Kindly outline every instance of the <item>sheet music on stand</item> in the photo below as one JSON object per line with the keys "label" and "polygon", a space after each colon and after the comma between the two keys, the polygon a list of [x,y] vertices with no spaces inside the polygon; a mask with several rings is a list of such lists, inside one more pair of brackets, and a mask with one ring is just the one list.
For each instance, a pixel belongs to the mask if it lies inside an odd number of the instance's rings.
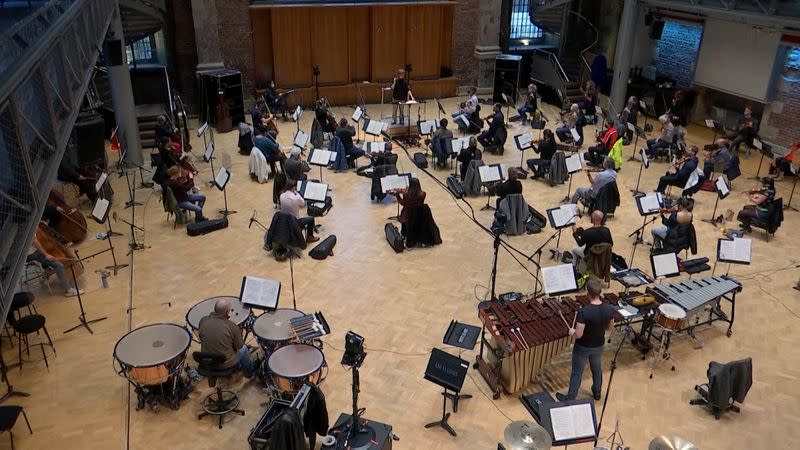
{"label": "sheet music on stand", "polygon": [[680,271],[677,259],[677,254],[669,252],[669,253],[655,255],[651,254],[650,259],[654,278],[673,277],[679,275]]}
{"label": "sheet music on stand", "polygon": [[311,149],[307,159],[307,162],[312,165],[323,166],[327,166],[333,160],[335,160],[336,154],[328,150],[322,149]]}
{"label": "sheet music on stand", "polygon": [[453,153],[458,154],[463,149],[468,148],[469,142],[469,138],[456,138],[446,142],[446,144],[448,153]]}
{"label": "sheet music on stand", "polygon": [[309,140],[310,136],[302,130],[298,130],[295,136],[294,140],[293,145],[302,149],[307,145]]}
{"label": "sheet music on stand", "polygon": [[514,136],[514,140],[518,150],[523,151],[532,148],[533,138],[531,132],[527,132]]}
{"label": "sheet music on stand", "polygon": [[547,412],[544,416],[546,417],[549,427],[544,427],[552,433],[553,443],[555,447],[557,442],[574,441],[587,438],[594,438],[596,435],[595,412],[591,401],[579,401],[577,402],[568,402],[566,405],[562,402],[550,404]]}
{"label": "sheet music on stand", "polygon": [[643,111],[647,112],[647,105],[645,101],[640,99],[639,104]]}
{"label": "sheet music on stand", "polygon": [[751,263],[752,249],[752,240],[745,238],[735,238],[731,240],[723,238],[718,239],[717,252],[717,260],[720,262],[748,265]]}
{"label": "sheet music on stand", "polygon": [[569,130],[573,138],[573,139],[576,143],[580,141],[580,136],[576,129],[574,127]]}
{"label": "sheet music on stand", "polygon": [[437,121],[432,119],[418,122],[418,133],[424,136],[431,135],[438,127]]}
{"label": "sheet music on stand", "polygon": [[197,130],[197,137],[201,137],[206,131],[208,128],[209,127],[208,122],[204,122]]}
{"label": "sheet music on stand", "polygon": [[368,154],[377,153],[381,153],[385,151],[386,147],[386,141],[370,141],[366,143],[366,150]]}
{"label": "sheet music on stand", "polygon": [[722,199],[726,198],[730,193],[730,187],[728,183],[725,175],[723,174],[718,177],[715,182],[715,188],[717,191],[719,198]]}
{"label": "sheet music on stand", "polygon": [[627,127],[631,132],[635,132],[636,127],[633,123],[629,122],[627,122]]}
{"label": "sheet music on stand", "polygon": [[209,140],[204,151],[203,158],[205,162],[207,162],[211,161],[215,149],[213,140]]}
{"label": "sheet music on stand", "polygon": [[102,197],[98,197],[96,201],[92,211],[91,216],[94,220],[101,224],[105,222],[108,214],[110,205],[110,201]]}
{"label": "sheet music on stand", "polygon": [[385,193],[392,191],[406,189],[409,187],[412,176],[410,173],[408,174],[388,175],[383,177],[380,179],[382,192]]}
{"label": "sheet music on stand", "polygon": [[502,171],[500,164],[494,164],[490,165],[479,166],[479,177],[482,184],[489,183],[503,180],[503,176]]}
{"label": "sheet music on stand", "polygon": [[757,138],[753,138],[753,146],[759,150],[763,150],[763,144],[761,140]]}
{"label": "sheet music on stand", "polygon": [[706,126],[711,129],[714,129],[715,127],[715,121],[711,119],[705,119],[704,121]]}
{"label": "sheet music on stand", "polygon": [[276,280],[251,276],[243,276],[239,299],[247,306],[251,308],[272,311],[276,310],[278,305],[281,287],[281,282]]}
{"label": "sheet music on stand", "polygon": [[108,175],[106,172],[102,172],[97,181],[95,184],[95,188],[96,192],[100,192],[108,177]]}
{"label": "sheet music on stand", "polygon": [[649,167],[650,162],[646,152],[644,148],[643,148],[639,150],[640,157],[642,158],[642,163],[645,169],[648,169]]}
{"label": "sheet music on stand", "polygon": [[303,111],[302,107],[299,105],[297,105],[296,108],[293,113],[293,118],[294,122],[297,122],[302,117]]}
{"label": "sheet music on stand", "polygon": [[578,216],[578,206],[573,203],[569,203],[553,208],[547,209],[547,213],[551,226],[555,229],[562,229],[571,226],[576,223]]}
{"label": "sheet music on stand", "polygon": [[225,187],[230,180],[231,174],[229,170],[223,166],[221,166],[214,180],[214,184],[221,192]]}
{"label": "sheet music on stand", "polygon": [[466,114],[462,114],[458,116],[457,115],[456,120],[460,120],[466,127],[470,127],[470,123],[469,119]]}
{"label": "sheet music on stand", "polygon": [[299,180],[297,183],[297,189],[299,194],[307,201],[312,201],[325,202],[328,190],[328,184],[320,183],[304,180]]}
{"label": "sheet music on stand", "polygon": [[355,122],[359,122],[362,117],[364,113],[363,109],[359,106],[358,105],[355,109],[353,114],[351,118]]}
{"label": "sheet music on stand", "polygon": [[370,119],[365,122],[364,131],[368,134],[375,136],[379,136],[384,129],[385,126],[384,122],[376,120]]}
{"label": "sheet music on stand", "polygon": [[571,264],[562,264],[556,266],[542,267],[542,271],[544,290],[549,296],[567,294],[578,290],[574,266]]}
{"label": "sheet music on stand", "polygon": [[578,172],[583,169],[581,154],[575,153],[570,156],[565,158],[566,167],[569,174],[572,174]]}
{"label": "sheet music on stand", "polygon": [[651,192],[642,196],[636,197],[636,201],[637,207],[641,216],[645,216],[658,213],[663,206],[663,198],[661,193],[657,192]]}

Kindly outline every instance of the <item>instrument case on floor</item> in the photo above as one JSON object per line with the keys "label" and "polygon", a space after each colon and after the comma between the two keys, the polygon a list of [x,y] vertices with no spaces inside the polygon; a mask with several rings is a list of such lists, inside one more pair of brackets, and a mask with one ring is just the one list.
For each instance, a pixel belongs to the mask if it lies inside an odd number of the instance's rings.
{"label": "instrument case on floor", "polygon": [[420,152],[416,152],[418,153],[414,153],[413,158],[412,157],[414,163],[418,168],[423,169],[429,168],[428,167],[428,161],[424,154]]}
{"label": "instrument case on floor", "polygon": [[463,198],[465,194],[464,186],[460,178],[451,175],[447,177],[446,182],[447,187],[454,196],[459,199]]}
{"label": "instrument case on floor", "polygon": [[223,229],[228,227],[228,220],[226,216],[220,219],[211,219],[201,222],[193,222],[188,224],[186,228],[188,236],[194,236],[203,235],[218,230]]}
{"label": "instrument case on floor", "polygon": [[333,256],[333,248],[337,242],[337,238],[334,234],[327,237],[317,245],[308,253],[311,258],[318,260],[324,260],[329,256]]}
{"label": "instrument case on floor", "polygon": [[385,226],[385,231],[386,239],[395,252],[399,253],[403,252],[404,248],[404,239],[398,229],[395,225],[391,223],[387,223]]}

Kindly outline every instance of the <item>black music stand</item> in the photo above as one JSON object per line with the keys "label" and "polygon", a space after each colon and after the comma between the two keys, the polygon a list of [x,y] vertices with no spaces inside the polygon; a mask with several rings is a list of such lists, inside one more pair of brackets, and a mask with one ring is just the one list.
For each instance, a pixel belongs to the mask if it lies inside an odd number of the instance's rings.
{"label": "black music stand", "polygon": [[[552,446],[556,447],[572,445],[592,442],[597,438],[598,429],[596,425],[596,414],[593,400],[567,400],[567,401],[548,403],[543,403],[540,407],[540,414],[538,418],[534,416],[537,421],[550,435],[552,439]],[[555,409],[575,407],[576,406],[587,405],[590,410],[593,432],[591,435],[583,435],[557,440],[551,417],[551,411]]]}
{"label": "black music stand", "polygon": [[568,176],[568,191],[565,197],[562,201],[570,201],[571,196],[571,192],[572,174],[579,172],[583,169],[583,165],[580,154],[576,152],[568,157],[565,158],[565,162],[567,170]]}
{"label": "black music stand", "polygon": [[[639,190],[640,181],[643,169],[649,168],[650,163],[646,152],[644,148],[638,150],[642,160],[639,168],[636,185],[635,189],[630,189],[634,196],[645,194],[644,192]],[[636,159],[632,157],[629,161]]]}
{"label": "black music stand", "polygon": [[638,145],[638,141],[640,137],[646,142],[647,138],[647,134],[644,129],[634,124],[628,123],[628,128],[634,132],[635,136],[633,151],[632,155],[628,159],[628,161],[636,161],[636,149]]}
{"label": "black music stand", "polygon": [[[2,381],[7,385],[7,390],[0,398],[0,403],[4,402],[7,399],[14,396],[25,397],[30,397],[30,394],[25,392],[19,391],[15,391],[13,387],[10,383],[7,372],[9,367],[5,363],[0,351],[0,369],[2,377]],[[16,363],[12,367],[20,364]]]}
{"label": "black music stand", "polygon": [[[459,359],[463,350],[474,350],[481,328],[476,326],[462,323],[452,320],[449,325],[443,338],[443,344],[454,346],[459,348]],[[461,399],[469,399],[473,396],[468,394],[461,395],[457,392],[453,394],[447,393],[443,394],[452,400],[453,406],[453,413],[457,413],[458,407],[458,401]]]}
{"label": "black music stand", "polygon": [[135,184],[136,172],[133,172],[132,177],[133,175],[133,180],[130,179],[130,173],[125,169],[126,184],[129,192],[130,200],[126,202],[124,207],[125,209],[133,207],[143,205],[139,202],[136,202],[135,195],[136,188]]}
{"label": "black music stand", "polygon": [[[492,196],[489,186],[491,183],[500,182],[504,180],[504,176],[500,164],[492,164],[478,167],[481,184],[485,186],[487,191],[487,203],[481,209],[481,211],[486,210],[495,210],[495,207],[490,205],[490,199]],[[479,170],[484,167],[491,168],[495,168],[498,174],[499,174],[499,178],[495,179],[494,177],[488,178],[492,174],[488,169],[484,170]]]}
{"label": "black music stand", "polygon": [[252,309],[258,309],[270,312],[277,310],[281,289],[281,282],[276,280],[251,276],[243,276],[239,297],[244,305]]}
{"label": "black music stand", "polygon": [[708,128],[712,129],[714,134],[712,139],[712,143],[716,141],[717,135],[721,136],[725,134],[725,131],[721,124],[715,120],[711,119],[705,119],[705,124]]}
{"label": "black music stand", "polygon": [[727,182],[727,178],[724,174],[720,175],[714,183],[715,192],[718,194],[715,199],[714,209],[713,210],[711,219],[702,219],[702,221],[712,224],[713,226],[717,226],[721,221],[716,217],[716,213],[718,205],[719,200],[727,197],[730,193],[730,185],[728,181]]}
{"label": "black music stand", "polygon": [[[86,319],[86,313],[83,306],[81,295],[81,291],[78,286],[77,281],[77,277],[75,273],[74,264],[82,263],[83,259],[79,259],[70,265],[74,287],[76,291],[80,310],[79,324],[65,331],[64,334],[69,333],[83,326],[91,334],[93,334],[90,324],[99,322],[107,319],[107,317],[103,317],[95,319],[89,320]],[[95,256],[93,255],[89,257]]]}
{"label": "black music stand", "polygon": [[524,170],[524,156],[525,150],[529,149],[533,149],[533,138],[530,132],[526,132],[521,134],[514,136],[514,141],[516,146],[520,152],[520,168]]}
{"label": "black music stand", "polygon": [[790,170],[793,176],[793,184],[792,188],[788,202],[784,205],[784,209],[791,209],[796,211],[800,211],[795,207],[791,205],[791,204],[796,187],[799,175],[798,176],[797,170],[794,165],[790,165]]}
{"label": "black music stand", "polygon": [[760,158],[758,167],[755,176],[748,177],[749,180],[760,180],[760,170],[762,166],[764,158],[767,152],[771,153],[771,149],[769,145],[765,145],[761,140],[756,137],[752,141],[752,145],[757,149],[761,156]]}
{"label": "black music stand", "polygon": [[95,203],[91,216],[94,220],[101,224],[106,223],[107,231],[105,239],[108,241],[109,248],[112,256],[113,265],[104,267],[107,269],[112,269],[115,276],[117,275],[119,269],[129,266],[126,264],[118,264],[116,258],[111,236],[118,235],[122,235],[119,233],[114,233],[111,227],[110,220],[108,220],[108,215],[110,204],[108,200],[99,197]]}
{"label": "black music stand", "polygon": [[446,430],[452,436],[456,437],[457,433],[448,423],[448,419],[451,415],[446,411],[446,407],[448,398],[452,398],[452,394],[448,395],[448,390],[454,391],[457,395],[460,391],[466,376],[469,366],[468,362],[460,358],[438,349],[433,348],[431,354],[424,376],[425,379],[444,388],[443,395],[442,417],[440,420],[426,424],[424,428],[431,428],[439,426]]}
{"label": "black music stand", "polygon": [[[540,263],[542,249],[553,239],[556,238],[556,248],[551,250],[551,259],[558,259],[561,233],[565,228],[570,227],[575,224],[574,218],[580,217],[577,204],[568,203],[554,208],[547,209],[546,213],[549,219],[550,224],[556,231],[544,244],[537,249],[532,256],[539,253],[539,259],[536,264]],[[574,212],[568,212],[570,208],[574,208]]]}
{"label": "black music stand", "polygon": [[226,187],[231,178],[231,174],[229,170],[223,166],[221,166],[219,171],[213,181],[213,185],[223,192],[224,205],[224,209],[218,212],[223,215],[223,217],[237,213],[237,211],[228,209],[227,194]]}
{"label": "black music stand", "polygon": [[752,256],[752,240],[745,238],[730,239],[724,238],[719,238],[717,244],[716,261],[712,273],[712,277],[715,272],[717,262],[727,263],[728,265],[725,276],[728,275],[732,264],[750,265]]}
{"label": "black music stand", "polygon": [[443,106],[440,101],[436,98],[434,98],[434,100],[437,105],[438,113],[438,118],[440,122],[441,120],[442,113],[446,115],[446,112]]}
{"label": "black music stand", "polygon": [[[642,216],[643,220],[642,226],[638,228],[629,234],[628,237],[635,237],[632,250],[631,256],[629,260],[629,266],[634,267],[634,259],[636,248],[638,245],[644,242],[643,236],[642,236],[646,227],[657,220],[660,209],[663,205],[663,198],[661,194],[657,192],[652,192],[652,193],[635,197],[635,201],[640,215]],[[657,202],[658,207],[654,209],[654,205],[649,204],[653,201]],[[652,219],[648,220],[646,216],[655,215]]]}

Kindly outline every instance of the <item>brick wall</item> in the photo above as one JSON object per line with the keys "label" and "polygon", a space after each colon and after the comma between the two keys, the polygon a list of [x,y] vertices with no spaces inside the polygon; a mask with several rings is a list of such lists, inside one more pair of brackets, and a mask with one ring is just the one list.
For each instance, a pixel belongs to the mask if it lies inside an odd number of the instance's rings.
{"label": "brick wall", "polygon": [[696,59],[700,44],[703,28],[702,24],[691,23],[675,20],[666,20],[661,39],[658,41],[657,48],[658,54],[656,66],[658,75],[675,79],[679,87],[689,87],[692,83]]}
{"label": "brick wall", "polygon": [[780,145],[787,147],[795,143],[800,142],[800,81],[791,81],[783,79],[779,83],[774,101],[767,107],[772,111],[766,118],[760,134],[772,140]]}
{"label": "brick wall", "polygon": [[453,66],[454,75],[458,77],[460,86],[473,85],[477,83],[477,61],[474,55],[474,51],[478,36],[479,16],[479,0],[458,0],[454,10],[453,27]]}
{"label": "brick wall", "polygon": [[242,73],[243,89],[244,98],[246,103],[254,96],[255,82],[254,84],[255,67],[251,29],[252,29],[249,7],[251,0],[216,0],[218,19],[218,26],[220,49],[225,67],[238,70]]}
{"label": "brick wall", "polygon": [[195,74],[197,63],[197,54],[195,40],[195,34],[191,9],[191,0],[173,0],[172,5],[172,16],[173,26],[172,30],[173,48],[173,72],[172,77],[177,86],[178,91],[182,94],[185,103],[190,106],[190,110],[196,110],[196,97],[197,88],[195,78]]}

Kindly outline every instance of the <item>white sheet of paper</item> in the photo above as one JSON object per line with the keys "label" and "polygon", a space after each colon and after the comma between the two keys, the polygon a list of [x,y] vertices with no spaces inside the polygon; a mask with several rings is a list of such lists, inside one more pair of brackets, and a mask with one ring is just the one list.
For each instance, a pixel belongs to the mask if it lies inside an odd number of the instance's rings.
{"label": "white sheet of paper", "polygon": [[628,122],[627,124],[627,128],[632,132],[635,132],[635,125],[632,123]]}
{"label": "white sheet of paper", "polygon": [[684,186],[684,190],[688,189],[696,185],[699,181],[701,176],[704,176],[703,172],[699,168],[692,172],[692,173],[687,181],[686,185]]}
{"label": "white sheet of paper", "polygon": [[218,172],[216,176],[214,181],[216,185],[220,190],[224,189],[224,188],[230,179],[231,174],[225,167],[221,167]]}
{"label": "white sheet of paper", "polygon": [[314,149],[310,152],[308,162],[310,164],[322,166],[327,166],[332,156],[335,158],[335,154],[330,151],[322,149]]}
{"label": "white sheet of paper", "polygon": [[750,239],[742,238],[735,238],[731,240],[720,239],[719,259],[726,261],[733,261],[745,263],[751,263],[751,251],[752,245]]}
{"label": "white sheet of paper", "polygon": [[436,121],[434,120],[426,120],[419,123],[420,130],[422,135],[428,135],[432,133],[436,130],[437,126]]}
{"label": "white sheet of paper", "polygon": [[381,188],[384,193],[394,190],[407,189],[409,186],[409,181],[407,176],[395,175],[389,175],[381,178]]}
{"label": "white sheet of paper", "polygon": [[763,150],[763,143],[759,139],[755,138],[753,140],[753,146],[760,150]]}
{"label": "white sheet of paper", "polygon": [[311,182],[305,182],[305,188],[303,198],[306,200],[317,201],[324,202],[327,195],[328,190],[328,186],[327,184]]}
{"label": "white sheet of paper", "polygon": [[576,128],[570,128],[570,132],[573,138],[576,143],[580,140],[580,136],[577,131]]}
{"label": "white sheet of paper", "polygon": [[359,122],[361,118],[363,115],[363,111],[361,107],[356,107],[354,112],[352,116],[352,120],[355,122]]}
{"label": "white sheet of paper", "polygon": [[623,308],[620,308],[616,311],[625,318],[635,315],[635,313],[633,313]]}
{"label": "white sheet of paper", "polygon": [[468,147],[468,139],[460,138],[458,138],[451,141],[452,145],[452,152],[454,153],[458,153],[463,149]]}
{"label": "white sheet of paper", "polygon": [[107,173],[103,172],[98,179],[98,180],[95,185],[96,191],[99,192],[106,181],[108,177]]}
{"label": "white sheet of paper", "polygon": [[597,116],[601,116],[603,115],[602,108],[596,105],[595,108],[595,112]]}
{"label": "white sheet of paper", "polygon": [[705,119],[705,123],[708,128],[715,128],[714,121],[710,119]]}
{"label": "white sheet of paper", "polygon": [[640,149],[639,153],[642,159],[642,165],[643,163],[645,169],[649,168],[649,159],[645,150],[646,149]]}
{"label": "white sheet of paper", "polygon": [[92,211],[92,215],[95,220],[102,223],[105,219],[106,214],[108,209],[110,205],[110,201],[104,198],[97,198],[96,202]]}
{"label": "white sheet of paper", "polygon": [[384,123],[380,121],[376,120],[370,120],[365,131],[367,133],[373,135],[379,135],[382,130],[383,132]]}
{"label": "white sheet of paper", "polygon": [[206,122],[198,128],[197,133],[197,137],[201,137],[205,132],[208,128],[208,122]]}
{"label": "white sheet of paper", "polygon": [[562,205],[557,209],[553,210],[551,214],[554,220],[554,224],[558,229],[568,225],[576,223],[578,214],[577,204],[572,203]]}
{"label": "white sheet of paper", "polygon": [[577,288],[573,266],[570,264],[562,264],[562,265],[543,267],[542,271],[544,287],[545,292],[549,294],[554,293],[565,292],[577,289]]}
{"label": "white sheet of paper", "polygon": [[530,132],[526,132],[519,135],[515,136],[515,141],[519,150],[524,150],[530,148],[532,144],[533,140],[532,134]]}
{"label": "white sheet of paper", "polygon": [[659,200],[658,192],[651,192],[639,198],[639,200],[643,213],[650,213],[658,211],[661,207]]}
{"label": "white sheet of paper", "polygon": [[667,276],[680,273],[677,262],[677,257],[675,253],[665,253],[667,254],[656,255],[652,256],[654,268],[654,277],[658,277]]}
{"label": "white sheet of paper", "polygon": [[479,175],[481,183],[487,183],[501,180],[501,174],[499,166],[489,165],[479,166]]}
{"label": "white sheet of paper", "polygon": [[204,154],[204,160],[206,161],[210,161],[213,155],[214,151],[214,143],[213,141],[209,141],[205,149]]}
{"label": "white sheet of paper", "polygon": [[280,281],[250,276],[245,276],[242,289],[240,296],[240,300],[245,304],[256,305],[269,309],[273,309],[277,307],[280,290]]}
{"label": "white sheet of paper", "polygon": [[456,120],[460,120],[465,126],[469,127],[470,125],[470,123],[468,118],[466,115],[462,114],[457,117]]}
{"label": "white sheet of paper", "polygon": [[367,152],[370,153],[376,153],[385,152],[386,142],[382,141],[374,141],[372,142],[367,142]]}
{"label": "white sheet of paper", "polygon": [[303,111],[302,107],[299,105],[298,105],[293,113],[293,119],[296,123],[299,120],[302,115]]}
{"label": "white sheet of paper", "polygon": [[720,176],[720,178],[719,176],[715,182],[715,184],[716,188],[721,196],[724,197],[730,193],[730,189],[729,189],[724,177]]}
{"label": "white sheet of paper", "polygon": [[590,404],[579,404],[570,406],[550,409],[550,417],[554,440],[559,441],[577,439],[588,437],[595,436],[595,431]]}
{"label": "white sheet of paper", "polygon": [[295,136],[294,143],[294,145],[301,148],[301,149],[305,147],[307,144],[309,140],[309,135],[302,130],[298,130]]}
{"label": "white sheet of paper", "polygon": [[567,172],[571,174],[580,171],[582,168],[582,159],[580,154],[576,153],[566,158],[565,157],[566,169],[567,167]]}

